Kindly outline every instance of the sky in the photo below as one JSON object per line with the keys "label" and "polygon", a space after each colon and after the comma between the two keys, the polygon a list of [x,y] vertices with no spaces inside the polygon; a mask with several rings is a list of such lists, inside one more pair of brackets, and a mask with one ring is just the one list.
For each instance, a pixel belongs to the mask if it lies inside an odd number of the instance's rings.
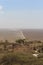
{"label": "sky", "polygon": [[2,28],[7,29],[43,29],[43,0],[0,0],[0,28],[1,28],[4,29]]}

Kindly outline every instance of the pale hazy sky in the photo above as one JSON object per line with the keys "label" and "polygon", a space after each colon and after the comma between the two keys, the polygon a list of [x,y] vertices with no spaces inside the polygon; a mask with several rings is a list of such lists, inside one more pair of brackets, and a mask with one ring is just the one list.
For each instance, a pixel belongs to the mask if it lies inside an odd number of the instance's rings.
{"label": "pale hazy sky", "polygon": [[21,28],[31,28],[34,29],[32,28],[39,29],[43,29],[43,0],[0,0],[0,28],[6,28],[10,29]]}

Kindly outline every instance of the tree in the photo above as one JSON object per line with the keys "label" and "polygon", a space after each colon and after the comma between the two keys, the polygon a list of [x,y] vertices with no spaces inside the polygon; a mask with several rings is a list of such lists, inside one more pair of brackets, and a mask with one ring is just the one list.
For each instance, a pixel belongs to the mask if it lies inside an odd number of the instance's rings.
{"label": "tree", "polygon": [[4,45],[4,50],[8,50],[7,49],[8,40],[5,40]]}
{"label": "tree", "polygon": [[17,41],[16,39],[16,43],[23,44],[24,44],[24,40],[26,39],[18,39]]}
{"label": "tree", "polygon": [[12,51],[14,51],[14,48],[15,44],[12,44]]}

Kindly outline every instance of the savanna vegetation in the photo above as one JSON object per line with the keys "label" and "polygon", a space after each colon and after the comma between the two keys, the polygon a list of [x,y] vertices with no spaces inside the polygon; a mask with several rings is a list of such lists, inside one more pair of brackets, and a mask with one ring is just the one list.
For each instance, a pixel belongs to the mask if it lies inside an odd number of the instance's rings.
{"label": "savanna vegetation", "polygon": [[[0,65],[43,65],[43,42],[39,41],[34,40],[36,41],[27,41],[23,39],[19,39],[18,41],[17,39],[15,43],[11,42],[13,43],[8,42],[8,40],[5,40],[5,42],[0,42]],[[33,54],[38,54],[38,56],[33,56]]]}

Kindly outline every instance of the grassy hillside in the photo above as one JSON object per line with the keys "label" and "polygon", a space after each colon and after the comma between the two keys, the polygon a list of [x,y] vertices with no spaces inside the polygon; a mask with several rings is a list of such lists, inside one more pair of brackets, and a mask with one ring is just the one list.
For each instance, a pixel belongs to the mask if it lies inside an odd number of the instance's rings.
{"label": "grassy hillside", "polygon": [[43,57],[41,58],[36,58],[31,55],[33,54],[28,53],[30,54],[25,53],[27,54],[21,53],[7,53],[9,54],[4,54],[0,59],[0,65],[43,65]]}
{"label": "grassy hillside", "polygon": [[[27,40],[24,41],[20,39],[19,40],[18,39],[16,43],[13,43],[9,43],[7,40],[5,42],[1,42],[0,45],[4,45],[3,46],[0,50],[0,65],[43,65],[43,42],[39,41],[25,41]],[[37,57],[33,56],[33,54],[39,54]],[[11,44],[11,48],[10,45],[10,44]],[[8,50],[10,49],[11,51]],[[35,52],[36,51],[38,52]]]}
{"label": "grassy hillside", "polygon": [[[0,31],[0,65],[43,65],[43,31],[41,30],[36,30],[38,31],[34,30],[25,30],[19,31],[21,30],[17,31]],[[16,40],[16,41],[15,42],[15,40]],[[38,55],[37,56],[37,54],[38,54]],[[36,56],[35,57],[35,55],[36,55]]]}

